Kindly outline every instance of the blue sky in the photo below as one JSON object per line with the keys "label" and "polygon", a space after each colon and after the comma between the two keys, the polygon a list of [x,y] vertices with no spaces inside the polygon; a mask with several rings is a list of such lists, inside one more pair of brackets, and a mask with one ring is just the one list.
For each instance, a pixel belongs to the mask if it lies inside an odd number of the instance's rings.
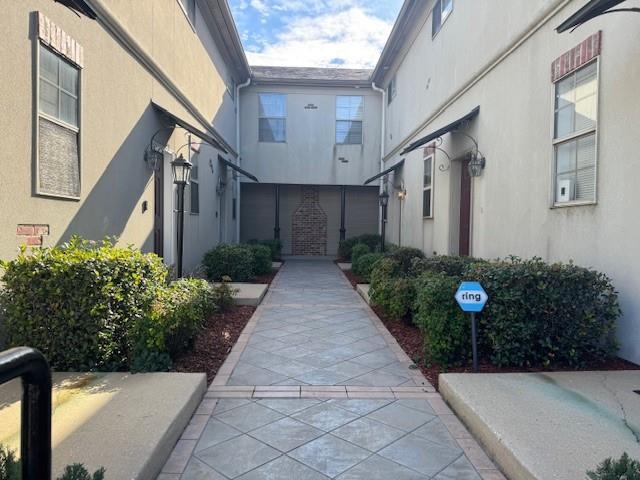
{"label": "blue sky", "polygon": [[373,68],[384,45],[402,4],[401,0],[230,0],[230,4],[250,65],[339,67],[358,68]]}

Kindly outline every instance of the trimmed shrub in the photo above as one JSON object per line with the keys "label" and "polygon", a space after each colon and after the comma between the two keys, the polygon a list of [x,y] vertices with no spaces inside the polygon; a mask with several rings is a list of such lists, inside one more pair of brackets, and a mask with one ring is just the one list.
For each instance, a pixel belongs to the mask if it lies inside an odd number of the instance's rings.
{"label": "trimmed shrub", "polygon": [[411,273],[411,268],[415,258],[420,259],[424,258],[424,253],[420,249],[409,247],[399,247],[388,253],[387,256],[398,263],[400,269],[403,274],[407,275]]}
{"label": "trimmed shrub", "polygon": [[428,363],[435,363],[445,366],[464,364],[468,359],[471,351],[470,324],[467,316],[460,309],[455,301],[454,296],[460,282],[460,278],[443,273],[425,272],[414,280],[416,295],[414,306],[413,321],[421,330],[424,336],[425,357]]}
{"label": "trimmed shrub", "polygon": [[485,260],[464,256],[457,256],[438,255],[424,258],[414,258],[409,270],[411,275],[416,277],[425,272],[442,273],[460,277],[464,276],[472,264],[485,261]]}
{"label": "trimmed shrub", "polygon": [[370,276],[371,283],[369,292],[371,300],[374,304],[379,306],[388,314],[395,318],[403,318],[407,316],[413,303],[415,293],[410,279],[403,276],[398,262],[390,258],[381,258],[375,265]]}
{"label": "trimmed shrub", "polygon": [[[17,458],[14,451],[0,444],[0,480],[22,480],[21,460]],[[104,480],[105,468],[101,468],[95,471],[93,475],[90,474],[83,464],[76,463],[71,465],[67,465],[62,475],[55,480]]]}
{"label": "trimmed shrub", "polygon": [[608,458],[599,464],[595,471],[588,471],[587,476],[589,480],[640,480],[640,462],[631,459],[625,451],[619,460],[615,460]]}
{"label": "trimmed shrub", "polygon": [[252,239],[247,242],[248,244],[253,245],[262,245],[266,246],[270,249],[271,255],[271,261],[280,261],[281,259],[282,244],[280,240],[274,239],[264,240],[260,240]]}
{"label": "trimmed shrub", "polygon": [[231,280],[230,277],[224,276],[221,283],[216,286],[212,286],[212,290],[215,304],[220,311],[227,311],[235,304],[234,299],[239,290],[231,287],[230,284]]}
{"label": "trimmed shrub", "polygon": [[583,367],[595,362],[603,361],[616,351],[617,346],[614,335],[616,321],[620,314],[617,294],[609,278],[599,272],[569,264],[547,264],[538,258],[527,260],[512,257],[504,261],[474,263],[469,270],[469,277],[481,282],[489,296],[489,301],[480,316],[480,334],[485,352],[489,352],[492,363],[502,366],[548,366],[559,365],[575,367]]}
{"label": "trimmed shrub", "polygon": [[352,249],[356,244],[361,243],[367,245],[372,252],[379,251],[381,243],[381,237],[377,234],[364,234],[339,241],[338,256],[345,260],[352,260]]}
{"label": "trimmed shrub", "polygon": [[2,280],[4,286],[0,292],[0,308],[2,313],[8,346],[29,345],[42,351],[54,369],[75,371],[98,370],[120,370],[128,367],[136,340],[133,334],[138,324],[150,315],[154,301],[166,281],[167,271],[160,258],[153,254],[144,254],[132,248],[117,248],[109,241],[91,242],[75,237],[69,243],[53,248],[35,249],[28,255],[23,249],[16,259],[2,263],[4,273]]}
{"label": "trimmed shrub", "polygon": [[360,256],[365,255],[372,252],[371,251],[371,250],[366,244],[362,243],[357,243],[352,249],[351,258],[352,262],[355,262]]}
{"label": "trimmed shrub", "polygon": [[358,257],[353,260],[352,267],[352,271],[366,282],[370,282],[370,276],[373,269],[376,263],[384,257],[384,255],[380,253],[368,253]]}
{"label": "trimmed shrub", "polygon": [[272,253],[269,247],[265,245],[259,244],[251,245],[249,247],[253,255],[253,271],[255,275],[262,275],[270,273],[272,269]]}
{"label": "trimmed shrub", "polygon": [[206,253],[203,260],[203,264],[208,278],[213,281],[219,281],[225,276],[231,277],[232,281],[241,282],[248,281],[254,278],[255,274],[254,269],[254,258],[252,250],[248,245],[228,244],[221,244]]}

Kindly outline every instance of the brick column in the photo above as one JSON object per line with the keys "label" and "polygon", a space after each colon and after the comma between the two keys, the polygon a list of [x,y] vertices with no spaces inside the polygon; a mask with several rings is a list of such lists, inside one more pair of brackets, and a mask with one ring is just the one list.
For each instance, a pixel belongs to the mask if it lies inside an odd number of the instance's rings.
{"label": "brick column", "polygon": [[292,219],[292,251],[293,255],[315,255],[322,256],[327,254],[327,216],[319,204],[319,188],[308,186],[302,186],[302,201],[293,214]]}

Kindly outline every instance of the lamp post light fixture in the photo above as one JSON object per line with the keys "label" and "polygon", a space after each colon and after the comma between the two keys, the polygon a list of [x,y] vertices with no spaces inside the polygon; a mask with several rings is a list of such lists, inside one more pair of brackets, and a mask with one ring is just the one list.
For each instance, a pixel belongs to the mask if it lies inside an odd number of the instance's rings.
{"label": "lamp post light fixture", "polygon": [[468,166],[469,175],[472,177],[479,177],[482,173],[482,171],[485,167],[486,161],[484,157],[478,152],[477,152],[470,155]]}
{"label": "lamp post light fixture", "polygon": [[385,253],[385,240],[386,232],[387,210],[389,198],[389,195],[386,188],[379,194],[379,203],[382,208],[381,223],[381,251]]}
{"label": "lamp post light fixture", "polygon": [[192,163],[187,160],[180,154],[176,159],[171,162],[173,181],[178,190],[177,203],[178,201],[177,210],[178,217],[177,226],[177,258],[176,265],[178,278],[182,278],[182,267],[184,228],[184,187],[189,183],[192,165]]}

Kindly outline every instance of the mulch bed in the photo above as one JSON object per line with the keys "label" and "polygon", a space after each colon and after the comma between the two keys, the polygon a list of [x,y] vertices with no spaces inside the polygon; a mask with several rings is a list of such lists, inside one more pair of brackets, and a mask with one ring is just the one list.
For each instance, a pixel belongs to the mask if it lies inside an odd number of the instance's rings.
{"label": "mulch bed", "polygon": [[206,321],[202,331],[198,335],[191,350],[185,353],[174,361],[172,371],[193,373],[202,372],[207,373],[207,383],[210,384],[240,335],[255,310],[253,306],[234,306],[231,310],[214,314]]}
{"label": "mulch bed", "polygon": [[271,284],[278,271],[278,270],[275,269],[270,272],[266,274],[257,276],[256,275],[255,279],[248,283],[265,284]]}
{"label": "mulch bed", "polygon": [[[383,323],[403,349],[433,386],[438,390],[438,377],[440,373],[472,373],[472,365],[449,368],[445,369],[438,365],[425,366],[422,335],[417,327],[404,321],[390,318],[379,307],[372,307]],[[509,368],[496,366],[482,359],[479,363],[479,373],[499,373],[532,372],[576,371],[576,368],[567,368],[515,367]],[[592,365],[582,370],[589,371],[626,370],[640,370],[640,366],[619,358],[615,357],[601,364]]]}
{"label": "mulch bed", "polygon": [[343,272],[353,287],[355,289],[357,284],[364,284],[369,283],[361,278],[350,270],[344,270]]}

